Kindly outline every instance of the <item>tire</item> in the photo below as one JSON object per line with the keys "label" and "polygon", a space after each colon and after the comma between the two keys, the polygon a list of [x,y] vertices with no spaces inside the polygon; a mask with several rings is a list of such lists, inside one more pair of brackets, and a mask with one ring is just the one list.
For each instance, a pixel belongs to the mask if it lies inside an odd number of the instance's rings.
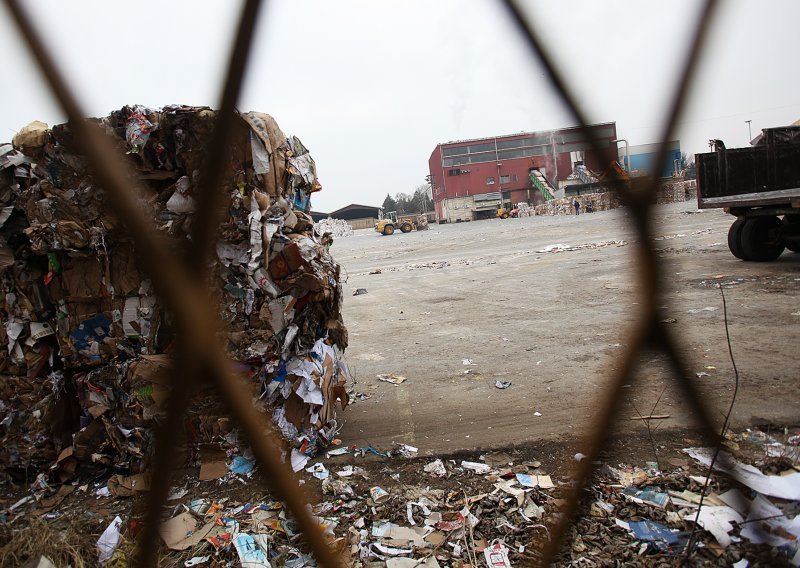
{"label": "tire", "polygon": [[[783,219],[783,223],[785,226],[792,225],[796,226],[795,233],[800,233],[800,215],[785,215]],[[785,241],[785,245],[787,249],[795,253],[800,253],[800,242],[796,241]]]}
{"label": "tire", "polygon": [[775,233],[782,226],[782,222],[775,216],[765,216],[763,217],[755,217],[747,219],[742,229],[741,236],[741,250],[746,260],[761,262],[773,261],[781,255],[785,247],[783,243],[775,240]]}
{"label": "tire", "polygon": [[504,213],[502,214],[501,215],[501,219],[507,219],[509,218],[509,214],[508,213]]}
{"label": "tire", "polygon": [[728,247],[732,254],[737,258],[743,260],[747,260],[744,256],[742,249],[742,230],[745,225],[746,219],[742,217],[736,219],[729,229],[728,234]]}
{"label": "tire", "polygon": [[390,224],[388,224],[384,227],[383,231],[383,235],[392,235],[394,232],[394,226]]}
{"label": "tire", "polygon": [[400,228],[401,232],[403,233],[407,233],[411,231],[412,227],[410,223],[403,223]]}

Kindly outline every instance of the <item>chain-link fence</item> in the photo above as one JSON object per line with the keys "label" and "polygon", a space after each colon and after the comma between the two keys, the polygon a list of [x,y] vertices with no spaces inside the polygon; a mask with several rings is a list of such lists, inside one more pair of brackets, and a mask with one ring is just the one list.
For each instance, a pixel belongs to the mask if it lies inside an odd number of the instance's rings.
{"label": "chain-link fence", "polygon": [[[122,156],[115,152],[102,130],[83,120],[85,115],[67,80],[56,65],[20,0],[5,1],[67,117],[84,154],[88,157],[102,186],[134,239],[142,261],[157,290],[176,319],[177,356],[167,417],[158,428],[149,506],[137,559],[137,566],[154,566],[161,507],[166,501],[172,467],[172,451],[187,402],[190,382],[200,375],[210,376],[230,411],[246,433],[262,472],[261,479],[277,497],[283,500],[296,521],[319,564],[330,567],[342,564],[331,552],[306,506],[307,500],[294,481],[288,466],[281,459],[278,441],[262,434],[269,429],[266,417],[255,410],[247,392],[233,372],[215,335],[217,324],[213,311],[196,308],[207,305],[202,270],[213,249],[220,192],[211,191],[219,185],[224,166],[223,151],[231,138],[236,106],[243,82],[262,1],[245,1],[231,53],[214,131],[208,143],[207,160],[200,179],[199,200],[192,236],[191,263],[158,245],[153,224],[142,214],[132,196],[136,194],[135,180]],[[616,371],[609,370],[599,413],[585,435],[583,446],[586,458],[576,464],[575,483],[560,514],[556,516],[540,563],[547,566],[555,557],[568,528],[578,512],[580,494],[589,481],[594,465],[610,434],[623,387],[634,382],[637,361],[644,350],[661,351],[668,358],[675,383],[700,423],[708,443],[718,443],[719,436],[710,412],[690,379],[692,375],[678,348],[678,341],[657,316],[664,292],[661,267],[651,240],[651,210],[657,186],[656,178],[650,178],[645,186],[632,187],[621,179],[614,180],[614,188],[631,213],[630,220],[637,235],[636,262],[639,294],[638,313],[628,332],[627,348]],[[581,127],[598,157],[608,154],[606,164],[617,158],[593,137],[584,111],[568,88],[563,75],[531,23],[531,15],[524,12],[516,0],[501,0],[509,15],[575,123]],[[662,164],[667,154],[667,142],[671,139],[686,101],[717,4],[715,0],[707,0],[700,11],[685,61],[670,104],[666,110],[655,164]]]}

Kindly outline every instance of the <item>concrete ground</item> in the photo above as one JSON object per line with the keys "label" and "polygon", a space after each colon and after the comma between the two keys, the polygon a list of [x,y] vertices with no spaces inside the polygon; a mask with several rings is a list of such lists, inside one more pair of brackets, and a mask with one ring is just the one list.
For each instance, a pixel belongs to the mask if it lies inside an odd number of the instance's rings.
{"label": "concrete ground", "polygon": [[[596,414],[607,381],[628,344],[638,302],[634,242],[624,209],[573,216],[490,220],[450,225],[432,225],[429,231],[381,236],[369,229],[335,241],[331,251],[346,276],[344,318],[351,335],[347,358],[356,378],[356,390],[371,396],[340,414],[346,423],[341,435],[345,443],[389,448],[394,441],[416,445],[422,455],[559,440],[574,442]],[[787,252],[774,263],[745,263],[731,256],[725,241],[732,218],[719,210],[697,211],[694,202],[657,206],[655,237],[663,267],[664,288],[663,317],[680,341],[680,347],[705,398],[720,419],[732,399],[734,375],[726,341],[722,301],[716,282],[725,283],[731,341],[741,383],[733,414],[733,426],[738,429],[754,423],[800,424],[800,394],[796,361],[800,326],[800,255]],[[630,418],[640,413],[670,416],[653,424],[666,431],[695,426],[688,404],[673,384],[662,353],[642,354],[635,383],[623,390],[617,427],[619,433],[642,433],[644,424]],[[377,380],[379,373],[393,373],[408,378],[398,386]],[[579,250],[540,252],[555,243],[586,247]],[[512,382],[507,389],[496,389],[497,380]],[[356,288],[366,288],[367,294],[351,295]]]}

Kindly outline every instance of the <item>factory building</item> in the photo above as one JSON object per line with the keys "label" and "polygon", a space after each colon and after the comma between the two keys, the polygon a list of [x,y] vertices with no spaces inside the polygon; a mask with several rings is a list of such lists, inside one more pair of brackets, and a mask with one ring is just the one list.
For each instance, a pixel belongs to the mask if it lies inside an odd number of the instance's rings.
{"label": "factory building", "polygon": [[437,144],[429,159],[429,179],[438,222],[459,222],[493,217],[499,207],[524,202],[533,205],[543,203],[547,194],[556,197],[564,197],[564,186],[575,164],[585,164],[591,171],[602,172],[608,167],[608,156],[617,157],[616,123],[610,122],[589,125],[593,135],[608,152],[606,156],[598,156],[592,151],[586,134],[576,127],[547,131],[531,132]]}

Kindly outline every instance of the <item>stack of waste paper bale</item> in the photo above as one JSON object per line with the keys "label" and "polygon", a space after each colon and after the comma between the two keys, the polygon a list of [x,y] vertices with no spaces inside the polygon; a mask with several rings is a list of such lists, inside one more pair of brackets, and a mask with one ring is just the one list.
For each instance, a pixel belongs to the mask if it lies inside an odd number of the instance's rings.
{"label": "stack of waste paper bale", "polygon": [[[69,125],[47,126],[37,121],[19,131],[12,144],[0,144],[0,274],[3,288],[0,363],[0,468],[16,477],[55,463],[62,479],[79,469],[122,468],[134,473],[147,469],[153,425],[164,412],[169,390],[175,324],[141,268],[135,246],[94,180],[89,162],[79,153]],[[217,230],[216,257],[209,271],[209,304],[197,309],[216,309],[223,326],[222,341],[261,406],[271,411],[275,424],[296,450],[310,456],[330,442],[337,430],[334,405],[337,400],[345,407],[347,368],[342,359],[348,336],[341,317],[342,292],[338,265],[315,236],[309,211],[311,194],[321,189],[312,157],[297,137],[286,137],[271,116],[252,112],[237,114],[234,139],[225,156],[227,168],[218,190],[225,195],[225,214]],[[149,193],[140,197],[141,209],[155,220],[166,247],[186,249],[194,216],[198,178],[217,113],[209,108],[175,106],[154,110],[138,106],[123,108],[102,119],[93,119],[112,137]],[[196,444],[216,440],[235,442],[230,423],[210,390],[198,385],[187,418],[187,458],[194,459]]]}
{"label": "stack of waste paper bale", "polygon": [[346,220],[340,219],[336,219],[328,217],[317,222],[314,228],[316,235],[321,236],[327,234],[335,238],[345,237],[353,235],[353,228]]}

